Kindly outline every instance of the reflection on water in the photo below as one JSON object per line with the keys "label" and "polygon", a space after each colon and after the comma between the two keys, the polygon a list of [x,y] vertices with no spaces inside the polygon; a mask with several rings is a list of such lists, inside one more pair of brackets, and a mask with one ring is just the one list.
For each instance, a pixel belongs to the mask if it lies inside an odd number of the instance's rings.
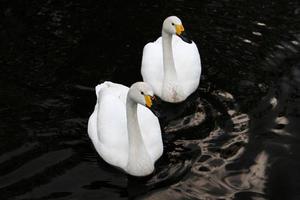
{"label": "reflection on water", "polygon": [[[201,98],[197,100],[193,99],[194,102],[198,102],[196,112],[198,109],[201,114],[189,115],[177,120],[169,122],[165,129],[165,133],[174,135],[171,140],[167,141],[168,148],[166,153],[168,161],[168,167],[164,166],[148,183],[149,186],[159,183],[177,174],[183,173],[182,178],[168,186],[143,197],[140,199],[210,199],[219,198],[228,199],[240,194],[242,192],[251,192],[257,195],[264,196],[265,170],[267,163],[267,152],[260,152],[255,159],[255,162],[247,168],[240,167],[232,168],[232,165],[243,155],[249,139],[249,119],[248,115],[239,111],[237,103],[232,95],[227,92],[215,91],[208,94],[200,94]],[[207,131],[209,135],[200,136]]]}
{"label": "reflection on water", "polygon": [[[238,1],[184,1],[164,2],[142,1],[120,2],[108,1],[62,2],[50,0],[43,0],[38,2],[4,1],[0,9],[3,19],[0,34],[3,41],[1,46],[0,69],[0,134],[0,189],[1,199],[28,200],[53,199],[216,199],[300,199],[299,152],[299,116],[300,66],[299,3],[295,1],[284,2]],[[185,26],[198,46],[201,53],[203,72],[199,89],[185,103],[174,105],[161,104],[158,110],[163,128],[164,154],[156,164],[156,172],[149,177],[139,178],[128,176],[105,163],[96,153],[87,135],[87,121],[95,101],[93,87],[104,80],[110,80],[128,85],[141,79],[139,72],[143,44],[156,39],[160,33],[161,19],[171,14],[175,14],[182,18]]]}
{"label": "reflection on water", "polygon": [[233,199],[236,197],[242,198],[245,193],[246,193],[248,197],[254,197],[251,199],[264,199],[265,195],[264,192],[266,180],[266,172],[268,157],[265,152],[261,152],[256,158],[254,164],[249,169],[239,170],[227,170],[222,159],[212,159],[210,162],[210,166],[205,169],[197,168],[197,165],[193,166],[192,171],[189,175],[189,178],[181,181],[180,182],[158,192],[147,196],[141,199]]}

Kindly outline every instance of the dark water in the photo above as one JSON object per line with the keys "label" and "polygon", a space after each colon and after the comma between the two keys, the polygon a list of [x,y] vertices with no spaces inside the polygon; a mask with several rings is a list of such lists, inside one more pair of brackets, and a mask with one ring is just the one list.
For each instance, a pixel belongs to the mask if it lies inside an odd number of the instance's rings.
{"label": "dark water", "polygon": [[[0,199],[26,200],[105,199],[218,199],[261,200],[265,199],[300,200],[300,55],[300,1],[248,1],[244,0],[198,1],[98,1],[12,0],[3,0],[0,4],[0,35],[1,39],[0,62]],[[170,15],[179,16],[201,52],[203,71],[198,91],[184,103],[170,108],[163,121],[164,156],[156,163],[156,172],[151,176],[143,178],[130,177],[106,164],[96,153],[87,135],[87,121],[95,102],[95,96],[91,88],[105,80],[109,80],[127,85],[140,80],[140,65],[143,46],[160,35],[162,19]],[[172,113],[172,110],[183,110],[180,114]]]}

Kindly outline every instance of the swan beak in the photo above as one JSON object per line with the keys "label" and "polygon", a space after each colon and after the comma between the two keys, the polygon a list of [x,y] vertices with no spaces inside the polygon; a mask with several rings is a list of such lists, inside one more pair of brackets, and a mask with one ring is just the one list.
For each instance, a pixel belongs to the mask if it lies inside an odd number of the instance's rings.
{"label": "swan beak", "polygon": [[149,108],[151,108],[152,104],[152,97],[149,95],[145,95],[144,97],[146,102],[146,106]]}
{"label": "swan beak", "polygon": [[183,25],[177,25],[175,26],[176,30],[176,35],[180,37],[183,41],[190,44],[191,43],[193,42],[187,37],[187,36],[184,30],[184,29]]}
{"label": "swan beak", "polygon": [[176,30],[176,33],[178,36],[182,34],[183,31],[184,33],[184,29],[183,25],[177,25],[175,26]]}

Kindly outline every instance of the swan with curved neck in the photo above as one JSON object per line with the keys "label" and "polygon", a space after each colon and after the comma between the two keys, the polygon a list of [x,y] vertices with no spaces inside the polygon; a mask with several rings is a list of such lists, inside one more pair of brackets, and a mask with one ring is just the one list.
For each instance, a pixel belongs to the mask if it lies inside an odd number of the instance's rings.
{"label": "swan with curved neck", "polygon": [[142,71],[143,80],[151,84],[156,94],[165,101],[174,103],[184,101],[190,94],[196,90],[199,84],[201,71],[201,65],[199,53],[196,45],[185,36],[184,28],[180,19],[174,15],[164,20],[162,28],[162,37],[153,43],[149,43],[144,47],[141,73]]}
{"label": "swan with curved neck", "polygon": [[135,176],[144,176],[152,173],[154,169],[154,163],[161,155],[163,150],[160,127],[157,119],[149,109],[152,105],[153,90],[149,84],[142,82],[138,82],[134,84],[128,89],[127,87],[109,82],[106,82],[96,87],[98,100],[94,111],[89,120],[88,131],[90,137],[97,151],[104,160],[110,164],[121,168],[128,173]]}
{"label": "swan with curved neck", "polygon": [[154,169],[154,163],[146,149],[138,121],[137,111],[137,107],[138,103],[146,106],[150,108],[152,104],[151,97],[153,96],[153,92],[150,86],[144,83],[137,83],[132,85],[128,92],[126,104],[127,124],[128,137],[129,145],[129,151],[128,155],[127,172],[133,175],[150,174]]}

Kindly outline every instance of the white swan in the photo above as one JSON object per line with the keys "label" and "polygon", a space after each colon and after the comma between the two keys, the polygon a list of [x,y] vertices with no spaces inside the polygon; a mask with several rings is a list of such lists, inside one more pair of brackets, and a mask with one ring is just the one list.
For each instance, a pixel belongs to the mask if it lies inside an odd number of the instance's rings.
{"label": "white swan", "polygon": [[94,111],[89,119],[88,126],[88,134],[93,143],[95,148],[99,154],[107,163],[120,168],[132,175],[137,176],[143,176],[151,174],[154,169],[154,162],[162,155],[163,149],[163,145],[161,135],[161,131],[158,119],[147,107],[151,107],[152,103],[153,91],[149,84],[142,82],[138,82],[132,85],[129,90],[128,87],[110,82],[104,82],[96,87],[97,102]]}
{"label": "white swan", "polygon": [[183,101],[192,93],[196,90],[199,84],[201,72],[201,65],[200,56],[197,47],[194,42],[188,40],[184,35],[183,37],[184,29],[180,19],[175,16],[170,16],[164,20],[162,30],[162,37],[158,38],[155,42],[151,42],[145,45],[143,52],[141,72],[144,81],[149,83],[153,87],[155,94],[165,101],[174,103]]}

